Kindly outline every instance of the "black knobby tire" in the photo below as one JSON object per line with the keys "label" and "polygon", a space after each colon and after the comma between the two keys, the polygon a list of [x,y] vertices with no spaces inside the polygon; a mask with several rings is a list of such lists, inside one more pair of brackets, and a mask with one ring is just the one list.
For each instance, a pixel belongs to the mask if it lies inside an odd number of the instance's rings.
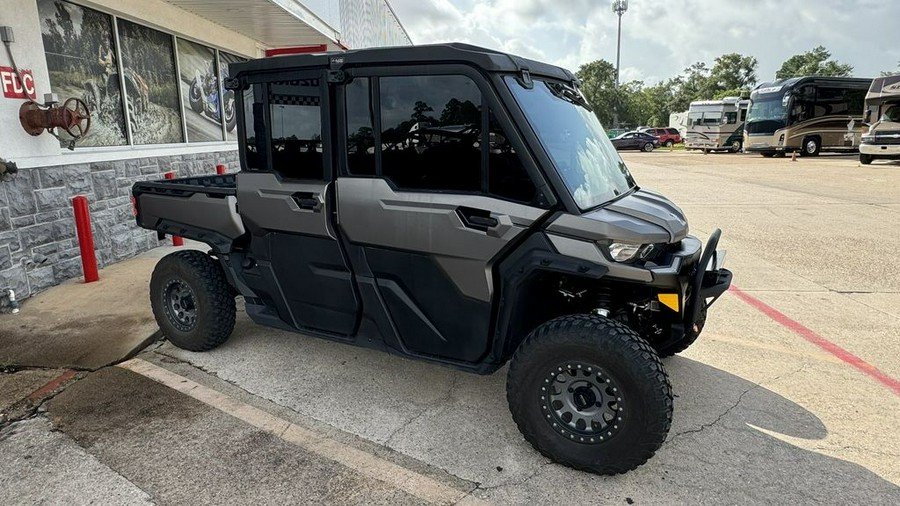
{"label": "black knobby tire", "polygon": [[198,114],[203,114],[203,98],[200,90],[200,86],[196,78],[190,83],[189,90],[189,103],[192,111]]}
{"label": "black knobby tire", "polygon": [[213,349],[226,341],[234,328],[236,309],[234,291],[228,283],[222,267],[215,259],[200,251],[191,250],[172,253],[161,259],[156,266],[151,277],[150,286],[151,304],[155,318],[162,332],[173,345],[191,351],[205,351]]}
{"label": "black knobby tire", "polygon": [[707,315],[707,311],[704,307],[699,314],[697,320],[692,328],[687,329],[684,335],[677,339],[672,339],[661,342],[651,342],[651,345],[660,357],[668,357],[686,350],[689,347],[696,341],[703,329]]}
{"label": "black knobby tire", "polygon": [[874,159],[873,155],[863,154],[861,154],[863,153],[859,154],[859,162],[863,165],[867,165],[871,164]]}
{"label": "black knobby tire", "polygon": [[[559,463],[581,470],[604,474],[617,474],[631,470],[645,463],[663,443],[671,424],[673,405],[672,389],[666,372],[656,353],[640,336],[623,324],[603,317],[590,315],[571,315],[554,319],[535,328],[518,348],[510,364],[507,382],[507,397],[513,418],[527,441],[542,454]],[[559,374],[564,378],[584,375],[593,380],[592,373],[603,377],[606,393],[611,393],[612,399],[603,398],[596,406],[611,406],[615,413],[607,425],[596,432],[585,434],[585,426],[553,425],[567,420],[558,418],[557,407],[545,400],[546,388],[553,388],[558,368],[567,372]],[[571,412],[568,422],[574,421]]]}

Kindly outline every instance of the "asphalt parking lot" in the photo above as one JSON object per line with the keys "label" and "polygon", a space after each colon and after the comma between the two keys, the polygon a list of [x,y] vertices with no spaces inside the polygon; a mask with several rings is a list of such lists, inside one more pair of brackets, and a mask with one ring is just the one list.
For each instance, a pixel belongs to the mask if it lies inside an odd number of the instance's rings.
{"label": "asphalt parking lot", "polygon": [[718,226],[736,287],[714,306],[701,339],[682,355],[664,360],[676,393],[674,421],[666,443],[646,465],[619,477],[594,476],[550,463],[523,441],[510,417],[505,400],[505,370],[483,377],[254,325],[242,314],[231,340],[216,350],[202,354],[181,351],[166,343],[156,344],[132,361],[85,376],[42,407],[43,415],[4,429],[0,480],[29,480],[28,468],[50,448],[60,460],[43,457],[48,476],[64,476],[83,465],[82,482],[100,484],[121,503],[242,502],[396,504],[475,502],[528,504],[587,503],[591,504],[746,503],[900,504],[900,439],[896,434],[900,402],[900,289],[896,255],[900,209],[900,164],[859,165],[855,157],[826,155],[794,161],[746,155],[661,152],[624,154],[639,184],[667,195],[685,210],[694,234],[704,238]]}

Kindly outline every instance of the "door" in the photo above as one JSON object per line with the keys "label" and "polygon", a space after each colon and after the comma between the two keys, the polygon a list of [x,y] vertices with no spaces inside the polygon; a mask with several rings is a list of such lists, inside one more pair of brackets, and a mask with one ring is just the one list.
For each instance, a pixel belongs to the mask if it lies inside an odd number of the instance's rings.
{"label": "door", "polygon": [[244,165],[246,169],[237,176],[238,205],[246,226],[252,235],[249,268],[244,272],[249,284],[267,303],[276,309],[280,318],[291,326],[346,336],[354,332],[359,311],[359,304],[349,265],[332,223],[334,207],[334,185],[332,178],[329,114],[330,101],[327,85],[318,73],[294,73],[280,76],[274,81],[253,83],[243,96],[243,112],[245,142]]}
{"label": "door", "polygon": [[[347,171],[337,181],[339,226],[348,240],[363,253],[353,256],[355,270],[371,276],[401,340],[400,345],[406,352],[466,362],[476,362],[488,349],[492,307],[498,288],[494,284],[492,267],[505,248],[518,238],[544,213],[533,177],[520,158],[522,142],[517,136],[509,136],[473,78],[467,75],[407,75],[355,80],[346,87]],[[371,283],[361,279],[360,285]]]}

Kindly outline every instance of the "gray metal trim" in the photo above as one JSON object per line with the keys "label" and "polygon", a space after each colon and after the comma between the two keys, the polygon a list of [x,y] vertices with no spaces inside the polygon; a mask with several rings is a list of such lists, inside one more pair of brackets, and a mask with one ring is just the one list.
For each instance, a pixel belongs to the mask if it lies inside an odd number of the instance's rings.
{"label": "gray metal trim", "polygon": [[609,260],[601,253],[596,243],[548,233],[547,236],[558,252],[562,255],[587,261],[607,267],[609,277],[638,282],[652,282],[653,274],[648,270]]}

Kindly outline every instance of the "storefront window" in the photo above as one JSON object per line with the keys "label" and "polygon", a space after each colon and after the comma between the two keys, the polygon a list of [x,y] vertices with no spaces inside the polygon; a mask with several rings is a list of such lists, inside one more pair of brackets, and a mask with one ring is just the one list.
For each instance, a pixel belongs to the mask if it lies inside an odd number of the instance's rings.
{"label": "storefront window", "polygon": [[[184,115],[186,123],[188,142],[197,142],[219,141],[223,139],[222,124],[222,114],[219,102],[220,90],[219,74],[215,51],[211,48],[179,38],[177,42],[180,76],[180,83],[183,100]],[[230,106],[231,129],[233,129],[234,108],[232,99]]]}
{"label": "storefront window", "polygon": [[184,141],[175,67],[173,40],[172,36],[160,31],[120,19],[118,23],[127,110],[134,144],[146,144],[179,143]]}
{"label": "storefront window", "polygon": [[[237,141],[234,91],[223,89],[224,80],[229,76],[229,64],[247,61],[241,57],[181,38],[176,39],[173,35],[63,0],[37,0],[42,35],[52,91],[63,101],[72,97],[83,99],[93,116],[89,134],[76,143],[85,147],[205,142]],[[72,138],[59,128],[61,146],[68,147]]]}
{"label": "storefront window", "polygon": [[[236,121],[236,117],[234,109],[235,104],[234,93],[232,90],[224,90],[224,98],[223,102],[224,108],[224,115],[226,123],[227,141],[237,141],[237,135],[235,129]],[[247,60],[238,56],[220,51],[219,53],[221,80],[222,84],[230,75],[229,64],[243,62]]]}
{"label": "storefront window", "polygon": [[[45,53],[48,67],[51,91],[57,94],[61,101],[74,97],[83,99],[92,113],[92,122],[89,134],[77,143],[81,146],[114,146],[127,144],[113,31],[112,17],[94,10],[58,0],[38,0],[37,4]],[[63,130],[59,129],[61,146],[66,146],[71,139]]]}

